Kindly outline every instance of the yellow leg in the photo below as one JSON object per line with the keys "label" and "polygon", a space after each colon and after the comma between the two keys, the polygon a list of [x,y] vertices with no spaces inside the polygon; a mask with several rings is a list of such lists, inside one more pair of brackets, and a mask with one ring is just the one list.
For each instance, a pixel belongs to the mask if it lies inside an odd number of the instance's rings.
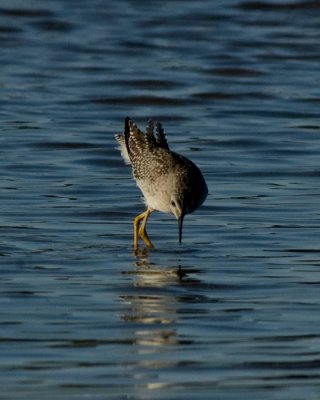
{"label": "yellow leg", "polygon": [[[152,211],[148,208],[146,211],[134,218],[134,249],[138,249],[138,235],[142,238],[145,243],[147,247],[151,248],[154,246],[153,245],[147,234],[146,229],[146,223],[148,218]],[[139,229],[139,226],[141,220],[143,220],[142,224]]]}
{"label": "yellow leg", "polygon": [[154,247],[146,231],[146,224],[149,217],[152,211],[148,208],[145,213],[145,216],[139,229],[139,236],[141,237],[148,248],[152,248]]}

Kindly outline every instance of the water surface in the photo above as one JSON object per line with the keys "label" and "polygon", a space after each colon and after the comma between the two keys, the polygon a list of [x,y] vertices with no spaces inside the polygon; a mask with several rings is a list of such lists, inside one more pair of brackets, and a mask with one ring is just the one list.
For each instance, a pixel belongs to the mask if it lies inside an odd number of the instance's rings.
{"label": "water surface", "polygon": [[[270,2],[260,1],[144,1],[6,1],[0,7],[1,134],[0,159],[0,232],[1,326],[0,341],[1,399],[218,399],[225,400],[257,398],[284,400],[318,399],[320,384],[320,321],[319,317],[320,253],[319,165],[320,149],[319,92],[319,39],[320,9],[317,1]],[[137,255],[132,254],[132,220],[144,207],[128,167],[124,166],[113,136],[122,130],[127,114],[144,127],[149,117],[162,120],[171,147],[197,162],[206,177],[210,193],[203,208],[185,219],[183,244],[179,246],[177,225],[172,216],[154,212],[149,221],[149,232],[156,247],[148,252],[143,246]]]}

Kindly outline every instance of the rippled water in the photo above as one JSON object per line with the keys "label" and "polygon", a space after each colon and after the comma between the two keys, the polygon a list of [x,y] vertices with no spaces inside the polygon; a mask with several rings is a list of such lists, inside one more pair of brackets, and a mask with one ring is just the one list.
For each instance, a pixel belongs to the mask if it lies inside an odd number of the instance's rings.
{"label": "rippled water", "polygon": [[[0,91],[1,138],[0,277],[1,281],[0,358],[1,398],[8,399],[276,399],[318,399],[320,387],[320,256],[319,233],[320,122],[319,115],[320,7],[318,1],[146,1],[34,1],[3,0],[0,7]],[[124,118],[128,115],[144,126],[150,116],[163,122],[171,147],[199,164],[206,178],[210,193],[203,208],[185,219],[184,242],[179,247],[176,221],[169,215],[154,212],[149,221],[149,232],[157,248],[132,255],[132,220],[144,207],[138,191],[115,146],[114,134],[122,131]]]}

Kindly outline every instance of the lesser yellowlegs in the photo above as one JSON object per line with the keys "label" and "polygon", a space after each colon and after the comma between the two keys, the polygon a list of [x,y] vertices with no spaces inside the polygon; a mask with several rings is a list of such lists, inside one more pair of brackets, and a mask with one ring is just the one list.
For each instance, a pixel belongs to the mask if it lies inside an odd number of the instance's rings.
{"label": "lesser yellowlegs", "polygon": [[[134,248],[138,249],[138,236],[142,238],[147,247],[151,248],[153,245],[146,231],[146,223],[151,213],[156,210],[174,215],[178,221],[179,233],[179,240],[181,244],[183,220],[185,215],[193,212],[204,202],[208,193],[207,185],[200,170],[192,161],[181,155],[170,151],[163,128],[159,122],[155,123],[150,119],[144,134],[128,116],[125,120],[124,134],[115,135],[119,144],[122,156],[127,164],[132,164],[133,175],[144,196],[147,209],[134,219]],[[157,129],[154,135],[154,128]]]}

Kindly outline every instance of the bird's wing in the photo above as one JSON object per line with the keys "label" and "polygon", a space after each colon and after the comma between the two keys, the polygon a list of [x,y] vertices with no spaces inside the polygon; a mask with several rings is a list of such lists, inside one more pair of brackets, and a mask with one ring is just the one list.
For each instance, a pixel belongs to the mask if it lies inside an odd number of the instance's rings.
{"label": "bird's wing", "polygon": [[[169,148],[166,137],[164,131],[160,122],[156,122],[156,125],[152,119],[149,120],[146,130],[146,133],[143,133],[133,121],[128,116],[125,120],[125,127],[124,132],[125,144],[126,148],[129,158],[131,158],[133,154],[140,153],[148,149],[153,146],[169,150]],[[154,135],[154,126],[156,128],[156,132]]]}
{"label": "bird's wing", "polygon": [[125,127],[124,131],[125,143],[127,152],[130,159],[136,154],[144,152],[149,145],[147,138],[147,135],[143,133],[133,121],[128,116],[125,120]]}
{"label": "bird's wing", "polygon": [[[169,148],[166,137],[165,133],[160,122],[156,121],[156,125],[152,119],[148,119],[148,124],[146,130],[146,138],[149,144],[158,147],[168,150],[169,150]],[[156,134],[154,134],[154,127],[156,127]]]}
{"label": "bird's wing", "polygon": [[168,141],[167,143],[166,135],[163,128],[162,129],[162,125],[160,122],[156,122],[156,142],[158,146],[167,150],[169,150]]}

